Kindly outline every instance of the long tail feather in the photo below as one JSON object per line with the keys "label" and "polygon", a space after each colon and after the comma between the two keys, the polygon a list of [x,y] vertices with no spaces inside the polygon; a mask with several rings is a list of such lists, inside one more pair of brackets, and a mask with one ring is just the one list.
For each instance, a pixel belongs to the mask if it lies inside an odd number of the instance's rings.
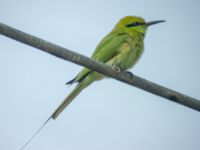
{"label": "long tail feather", "polygon": [[94,80],[93,81],[90,77],[86,78],[78,84],[75,88],[66,98],[55,111],[43,124],[27,141],[20,149],[21,150],[23,150],[35,137],[43,128],[50,120],[51,119],[56,119],[59,115],[70,103],[82,90],[91,84]]}
{"label": "long tail feather", "polygon": [[75,88],[63,101],[55,111],[52,115],[52,117],[51,115],[52,119],[56,119],[59,115],[72,101],[83,89],[90,85],[93,81],[94,80],[88,79],[84,79],[83,81],[78,84]]}
{"label": "long tail feather", "polygon": [[42,125],[29,139],[28,138],[27,142],[19,149],[22,150],[32,141],[43,128],[50,120],[51,118],[50,116]]}

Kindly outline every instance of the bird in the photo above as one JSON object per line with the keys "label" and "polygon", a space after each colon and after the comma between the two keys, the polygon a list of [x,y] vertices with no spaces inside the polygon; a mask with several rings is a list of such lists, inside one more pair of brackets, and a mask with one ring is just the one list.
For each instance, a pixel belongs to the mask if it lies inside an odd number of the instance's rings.
{"label": "bird", "polygon": [[[121,19],[118,22],[115,26],[100,42],[97,46],[91,57],[94,60],[98,62],[104,63],[104,64],[117,67],[121,71],[126,71],[134,66],[138,61],[143,53],[144,49],[144,40],[148,27],[152,25],[160,23],[165,22],[165,20],[159,20],[147,22],[141,17],[137,16],[126,16]],[[102,74],[85,67],[79,72],[77,76],[71,80],[66,83],[70,85],[76,83],[77,85],[52,114],[37,131],[24,145],[21,150],[36,136],[45,125],[51,119],[55,120],[63,111],[75,98],[81,91],[90,85],[95,81],[102,80],[105,76]]]}
{"label": "bird", "polygon": [[[106,36],[102,40],[97,46],[94,52],[91,57],[93,59],[97,61],[111,66],[115,66],[121,70],[126,70],[132,68],[137,62],[141,56],[144,50],[144,38],[148,27],[155,24],[160,23],[165,21],[163,20],[152,21],[146,23],[144,19],[140,17],[134,16],[126,16],[119,21],[111,32]],[[81,72],[74,78],[65,84],[78,83],[74,90],[70,93],[54,112],[51,116],[52,119],[56,119],[59,115],[71,102],[80,92],[91,84],[95,81],[103,79],[105,76],[92,70],[87,68],[83,68]]]}

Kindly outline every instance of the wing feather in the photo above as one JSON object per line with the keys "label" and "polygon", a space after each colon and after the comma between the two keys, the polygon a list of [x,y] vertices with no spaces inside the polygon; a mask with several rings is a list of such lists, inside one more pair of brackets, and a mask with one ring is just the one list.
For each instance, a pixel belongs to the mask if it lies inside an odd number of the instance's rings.
{"label": "wing feather", "polygon": [[[104,63],[108,61],[118,54],[120,51],[120,46],[127,42],[128,38],[131,38],[126,33],[116,34],[111,34],[113,33],[109,34],[97,45],[96,49],[92,55],[91,58],[97,61],[102,62]],[[91,70],[87,68],[83,68],[83,69],[77,76],[73,81],[74,82],[72,83],[81,81],[83,79],[92,72]]]}

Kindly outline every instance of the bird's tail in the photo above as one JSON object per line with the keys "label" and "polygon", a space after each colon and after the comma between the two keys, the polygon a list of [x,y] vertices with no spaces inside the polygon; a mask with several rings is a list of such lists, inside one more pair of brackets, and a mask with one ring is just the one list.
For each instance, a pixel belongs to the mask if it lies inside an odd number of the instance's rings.
{"label": "bird's tail", "polygon": [[75,88],[64,100],[51,116],[47,119],[39,129],[31,136],[28,140],[20,149],[21,150],[23,150],[34,138],[43,128],[49,121],[51,119],[56,119],[58,116],[73,99],[85,88],[91,84],[94,80],[88,77],[87,76],[84,80],[79,83],[78,84]]}
{"label": "bird's tail", "polygon": [[59,115],[72,101],[81,91],[91,84],[94,80],[92,80],[88,78],[85,79],[79,83],[78,84],[75,88],[63,101],[59,106],[54,112],[51,116],[52,119],[56,119]]}

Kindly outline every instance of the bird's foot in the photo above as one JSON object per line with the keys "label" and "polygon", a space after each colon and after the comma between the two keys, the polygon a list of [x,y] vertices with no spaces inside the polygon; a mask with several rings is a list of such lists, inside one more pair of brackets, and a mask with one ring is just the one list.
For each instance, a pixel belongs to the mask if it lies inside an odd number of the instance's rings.
{"label": "bird's foot", "polygon": [[134,76],[132,72],[128,71],[126,71],[124,72],[132,78]]}
{"label": "bird's foot", "polygon": [[114,65],[112,66],[116,73],[120,73],[121,71],[121,69],[117,66]]}

